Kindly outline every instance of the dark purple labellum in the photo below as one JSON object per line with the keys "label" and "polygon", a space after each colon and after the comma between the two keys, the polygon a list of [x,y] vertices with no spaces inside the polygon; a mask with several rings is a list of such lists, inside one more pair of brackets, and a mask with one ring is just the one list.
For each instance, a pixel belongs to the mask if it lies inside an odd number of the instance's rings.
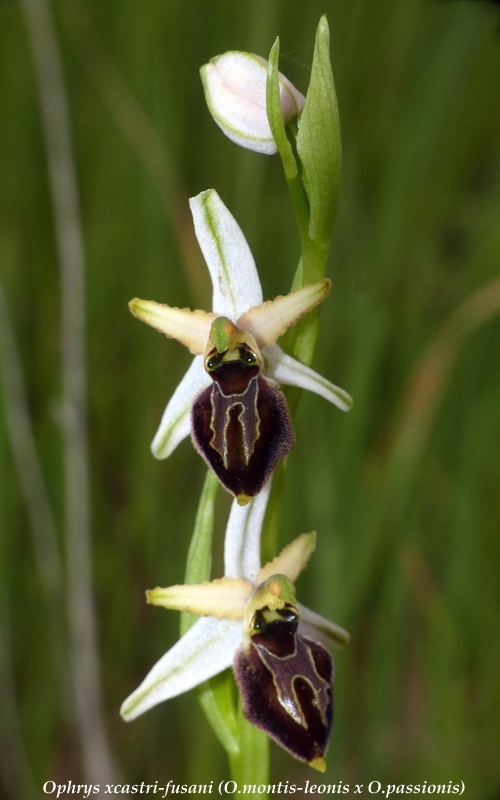
{"label": "dark purple labellum", "polygon": [[329,651],[316,642],[297,633],[298,611],[288,604],[282,611],[271,611],[267,607],[255,613],[249,646],[238,649],[233,665],[234,672],[241,694],[245,716],[255,725],[262,729],[295,757],[323,771],[325,766],[323,759],[329,743],[333,719],[333,663]]}
{"label": "dark purple labellum", "polygon": [[192,436],[194,444],[226,489],[234,495],[252,497],[259,493],[277,464],[292,449],[295,439],[284,395],[273,382],[262,375],[256,357],[245,345],[241,345],[233,358],[227,359],[229,354],[215,351],[206,359],[207,368],[214,382],[195,399],[192,410]]}

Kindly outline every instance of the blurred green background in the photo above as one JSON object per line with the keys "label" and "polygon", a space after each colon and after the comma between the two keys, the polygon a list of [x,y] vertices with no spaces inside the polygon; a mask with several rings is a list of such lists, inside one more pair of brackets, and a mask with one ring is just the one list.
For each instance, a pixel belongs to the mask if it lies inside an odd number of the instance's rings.
{"label": "blurred green background", "polygon": [[[303,396],[296,423],[298,442],[288,462],[281,543],[316,527],[319,548],[298,586],[302,601],[351,630],[352,645],[336,656],[336,721],[324,779],[272,745],[272,780],[362,783],[466,782],[466,796],[479,800],[500,798],[499,522],[500,518],[500,12],[493,3],[416,0],[147,0],[56,0],[49,5],[55,21],[55,42],[44,38],[34,1],[0,0],[0,242],[2,390],[0,397],[0,783],[8,800],[40,797],[45,780],[120,779],[126,782],[205,782],[229,777],[224,753],[205,721],[193,692],[160,706],[128,725],[119,719],[119,705],[177,636],[179,615],[146,606],[144,589],[180,582],[205,468],[187,440],[166,463],[154,461],[148,448],[167,400],[190,362],[187,351],[131,318],[126,304],[134,295],[180,306],[209,307],[211,286],[195,246],[186,198],[214,186],[241,224],[256,258],[267,299],[289,289],[300,248],[279,159],[241,150],[224,137],[206,110],[198,70],[209,58],[230,48],[267,55],[277,33],[281,39],[281,68],[302,92],[307,88],[316,25],[322,13],[328,13],[344,150],[340,204],[329,265],[334,290],[324,305],[314,367],[354,395],[354,409],[346,416],[315,396]],[[92,587],[99,661],[97,673],[75,641],[75,617],[66,610],[86,572],[77,559],[81,542],[65,521],[68,474],[62,431],[60,263],[33,48],[49,60],[53,42],[62,61],[85,250],[88,435],[81,438],[90,451],[90,503],[78,496],[91,515]],[[229,502],[219,493],[214,575],[221,569],[220,547]],[[89,676],[91,699],[76,703],[74,677],[80,668]],[[43,476],[53,521],[48,512],[37,469]],[[88,763],[93,745],[102,757],[99,765]],[[101,691],[102,727],[93,711]],[[38,462],[32,459],[29,432],[33,430]]]}

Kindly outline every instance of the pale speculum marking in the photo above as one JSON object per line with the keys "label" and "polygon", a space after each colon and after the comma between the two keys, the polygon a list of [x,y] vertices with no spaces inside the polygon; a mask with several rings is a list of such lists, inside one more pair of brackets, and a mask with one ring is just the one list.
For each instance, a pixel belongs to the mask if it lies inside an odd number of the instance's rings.
{"label": "pale speculum marking", "polygon": [[229,451],[227,436],[227,431],[230,423],[231,413],[236,413],[240,427],[245,461],[247,465],[254,451],[255,444],[260,434],[260,418],[257,410],[258,390],[258,374],[251,378],[245,391],[239,394],[234,393],[226,395],[219,384],[214,382],[211,394],[212,416],[210,427],[213,433],[210,443],[211,447],[219,453],[226,469],[228,469]]}

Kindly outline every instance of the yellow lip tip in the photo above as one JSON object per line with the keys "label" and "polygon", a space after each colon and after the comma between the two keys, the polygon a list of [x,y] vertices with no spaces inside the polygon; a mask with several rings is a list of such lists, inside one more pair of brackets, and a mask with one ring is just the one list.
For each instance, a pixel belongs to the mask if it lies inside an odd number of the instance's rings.
{"label": "yellow lip tip", "polygon": [[236,498],[238,505],[243,506],[247,505],[253,498],[251,496],[244,494],[240,494],[236,496]]}
{"label": "yellow lip tip", "polygon": [[308,762],[311,767],[323,773],[326,771],[326,761],[322,758],[316,758]]}

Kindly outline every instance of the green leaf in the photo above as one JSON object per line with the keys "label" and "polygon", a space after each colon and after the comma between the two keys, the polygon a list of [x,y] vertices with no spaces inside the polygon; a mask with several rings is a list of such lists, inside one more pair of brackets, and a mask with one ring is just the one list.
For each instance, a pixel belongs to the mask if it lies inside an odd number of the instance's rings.
{"label": "green leaf", "polygon": [[[219,483],[212,470],[208,470],[199,503],[193,533],[188,552],[184,583],[189,584],[200,583],[211,578],[211,557],[214,519],[214,510],[215,500]],[[180,633],[182,637],[197,619],[195,615],[182,611],[180,625]]]}
{"label": "green leaf", "polygon": [[327,19],[324,15],[320,21],[317,30],[311,77],[297,138],[297,150],[301,164],[301,178],[308,199],[310,215],[308,233],[311,240],[321,247],[329,248],[337,208],[340,179],[341,151],[340,125],[337,101],[329,53],[329,29]]}

